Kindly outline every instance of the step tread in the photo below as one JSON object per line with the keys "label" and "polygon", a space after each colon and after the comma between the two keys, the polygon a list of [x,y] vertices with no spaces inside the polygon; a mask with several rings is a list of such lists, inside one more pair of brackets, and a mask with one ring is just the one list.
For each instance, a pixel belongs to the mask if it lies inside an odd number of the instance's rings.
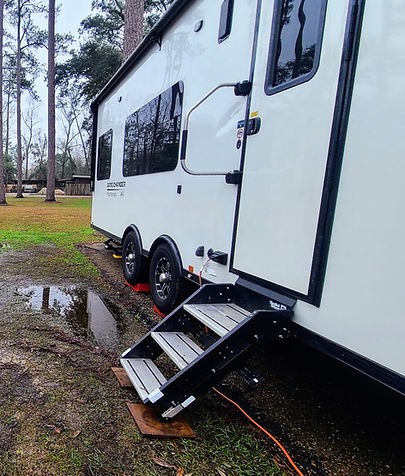
{"label": "step tread", "polygon": [[157,389],[167,381],[163,375],[151,359],[141,358],[121,358],[121,364],[128,376],[141,399],[145,403],[150,393]]}
{"label": "step tread", "polygon": [[184,309],[217,334],[222,337],[250,315],[250,312],[240,307],[233,303],[228,304],[192,304],[184,305]]}
{"label": "step tread", "polygon": [[181,332],[151,332],[152,337],[177,366],[181,369],[185,367],[203,353],[203,350],[186,335]]}

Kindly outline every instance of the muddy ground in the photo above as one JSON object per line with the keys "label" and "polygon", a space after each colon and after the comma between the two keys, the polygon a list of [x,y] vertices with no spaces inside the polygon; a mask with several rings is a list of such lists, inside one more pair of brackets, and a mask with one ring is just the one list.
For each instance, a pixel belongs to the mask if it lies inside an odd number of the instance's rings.
{"label": "muddy ground", "polygon": [[[119,354],[147,331],[158,319],[148,295],[134,293],[123,281],[119,262],[100,243],[80,247],[100,271],[100,278],[78,283],[59,269],[44,277],[40,269],[30,266],[34,253],[47,252],[42,249],[29,252],[0,252],[0,281],[0,475],[96,475],[204,475],[272,474],[250,459],[249,445],[256,440],[263,457],[276,462],[284,474],[295,474],[279,451],[246,422],[243,416],[215,394],[209,394],[190,407],[183,415],[200,436],[196,442],[150,440],[141,437],[125,406],[126,401],[139,401],[133,392],[119,388],[110,370],[118,361]],[[262,375],[263,380],[257,388],[250,387],[239,374],[233,374],[221,387],[284,444],[305,475],[405,475],[404,402],[397,395],[332,360],[298,344],[288,344],[260,351],[249,363],[250,367]],[[91,334],[78,333],[68,320],[54,312],[29,307],[27,295],[20,291],[33,285],[45,287],[70,285],[92,290],[103,298],[117,318],[117,334],[107,347],[95,342]],[[215,443],[222,448],[221,435],[230,428],[236,432],[241,428],[240,441],[226,449],[234,466],[214,457]]]}

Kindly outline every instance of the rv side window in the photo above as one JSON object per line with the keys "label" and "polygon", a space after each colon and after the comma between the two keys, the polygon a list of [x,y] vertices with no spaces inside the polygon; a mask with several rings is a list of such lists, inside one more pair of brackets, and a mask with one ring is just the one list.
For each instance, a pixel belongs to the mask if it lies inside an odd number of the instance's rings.
{"label": "rv side window", "polygon": [[276,0],[274,10],[270,49],[265,90],[268,95],[278,92],[309,80],[313,77],[316,72],[319,62],[326,7],[326,0]]}
{"label": "rv side window", "polygon": [[110,178],[111,168],[112,145],[113,132],[111,128],[110,130],[106,132],[99,138],[98,149],[97,174],[97,180],[102,180]]}
{"label": "rv side window", "polygon": [[227,39],[230,35],[232,27],[232,18],[233,14],[234,0],[224,0],[221,6],[220,21],[219,29],[218,34],[218,43],[221,43]]}
{"label": "rv side window", "polygon": [[123,161],[123,176],[130,176],[169,171],[173,170],[177,167],[179,148],[183,91],[183,82],[178,82],[128,117],[125,124],[125,131]]}

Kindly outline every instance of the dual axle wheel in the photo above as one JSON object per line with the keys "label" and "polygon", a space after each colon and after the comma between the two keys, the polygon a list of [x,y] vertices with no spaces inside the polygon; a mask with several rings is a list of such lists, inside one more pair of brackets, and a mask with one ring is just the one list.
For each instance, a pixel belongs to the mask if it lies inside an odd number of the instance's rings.
{"label": "dual axle wheel", "polygon": [[150,259],[148,277],[146,272],[147,268],[146,258],[142,254],[141,244],[137,234],[131,230],[125,237],[122,247],[122,262],[124,277],[131,284],[135,284],[144,281],[148,278],[153,301],[160,311],[166,314],[170,312],[176,305],[179,299],[182,278],[178,259],[170,246],[166,243],[161,243],[154,251]]}

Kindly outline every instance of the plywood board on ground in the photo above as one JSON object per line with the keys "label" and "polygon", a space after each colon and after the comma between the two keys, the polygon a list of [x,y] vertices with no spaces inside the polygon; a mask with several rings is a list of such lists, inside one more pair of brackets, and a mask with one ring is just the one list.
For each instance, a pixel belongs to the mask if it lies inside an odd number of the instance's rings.
{"label": "plywood board on ground", "polygon": [[176,417],[168,421],[162,421],[157,410],[146,405],[127,402],[127,406],[139,429],[143,436],[146,436],[160,438],[195,438],[196,435],[187,422],[182,417]]}

